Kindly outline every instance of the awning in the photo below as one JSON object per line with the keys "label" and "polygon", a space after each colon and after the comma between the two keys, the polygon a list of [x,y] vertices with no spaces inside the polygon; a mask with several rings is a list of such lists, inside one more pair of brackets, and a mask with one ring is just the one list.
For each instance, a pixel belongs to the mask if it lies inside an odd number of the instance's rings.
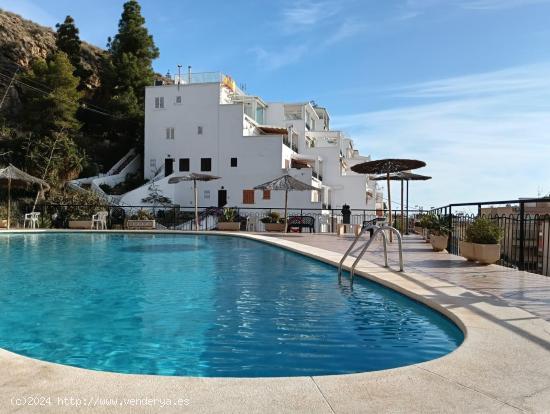
{"label": "awning", "polygon": [[286,135],[288,134],[288,130],[286,128],[274,126],[262,125],[257,126],[257,128],[260,132],[264,134],[277,135]]}

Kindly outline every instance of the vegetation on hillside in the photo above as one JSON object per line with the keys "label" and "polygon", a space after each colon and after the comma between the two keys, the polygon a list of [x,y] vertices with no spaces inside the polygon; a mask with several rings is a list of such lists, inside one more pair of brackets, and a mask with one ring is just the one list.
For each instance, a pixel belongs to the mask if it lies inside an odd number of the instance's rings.
{"label": "vegetation on hillside", "polygon": [[[0,113],[0,165],[11,163],[36,176],[43,177],[55,187],[61,188],[66,181],[82,175],[94,175],[107,169],[133,146],[141,150],[143,139],[144,87],[152,83],[155,76],[151,62],[160,55],[147,29],[137,0],[129,0],[124,4],[117,35],[107,41],[107,50],[97,53],[99,70],[93,75],[88,63],[89,57],[79,37],[79,32],[72,17],[68,15],[64,21],[56,26],[55,43],[46,55],[36,57],[28,67],[21,66],[21,60],[7,60],[18,53],[0,53],[0,60],[3,78],[0,100],[4,94],[8,97],[10,107],[21,106],[15,114],[5,108]],[[5,85],[17,68],[11,90],[6,90]],[[90,87],[90,78],[96,76],[100,79],[96,87]],[[3,43],[2,48],[17,47]],[[0,29],[0,36],[5,34]]]}

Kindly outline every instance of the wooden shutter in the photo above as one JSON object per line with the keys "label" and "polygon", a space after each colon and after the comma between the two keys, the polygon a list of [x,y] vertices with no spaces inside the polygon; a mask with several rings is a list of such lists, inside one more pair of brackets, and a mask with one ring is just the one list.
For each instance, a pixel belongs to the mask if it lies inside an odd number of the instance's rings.
{"label": "wooden shutter", "polygon": [[263,190],[263,199],[266,200],[270,200],[271,191],[269,190]]}
{"label": "wooden shutter", "polygon": [[243,204],[254,204],[254,190],[243,190]]}

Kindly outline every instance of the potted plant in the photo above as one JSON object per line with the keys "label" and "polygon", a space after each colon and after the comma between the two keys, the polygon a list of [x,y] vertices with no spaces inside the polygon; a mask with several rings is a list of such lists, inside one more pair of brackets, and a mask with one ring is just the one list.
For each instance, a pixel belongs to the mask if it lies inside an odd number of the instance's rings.
{"label": "potted plant", "polygon": [[466,230],[466,240],[460,243],[461,255],[467,259],[477,261],[481,264],[492,264],[500,260],[501,248],[499,242],[502,236],[502,230],[494,221],[482,217],[478,217],[470,224]]}
{"label": "potted plant", "polygon": [[447,248],[450,230],[449,223],[449,218],[446,216],[434,216],[434,218],[430,224],[430,242],[434,251],[439,252],[444,250]]}
{"label": "potted plant", "polygon": [[129,229],[156,229],[156,223],[154,215],[150,212],[143,209],[139,209],[136,213],[132,214],[126,222],[126,227]]}
{"label": "potted plant", "polygon": [[437,218],[435,215],[431,214],[426,214],[421,217],[420,222],[420,226],[422,227],[423,231],[423,236],[426,242],[427,243],[431,242],[430,241],[431,228],[435,225]]}
{"label": "potted plant", "polygon": [[414,232],[417,234],[422,235],[423,231],[422,223],[421,222],[422,218],[424,215],[422,214],[420,215],[418,215],[414,220]]}
{"label": "potted plant", "polygon": [[240,230],[240,226],[241,224],[235,208],[224,208],[222,214],[218,218],[218,222],[217,229],[224,231],[236,231]]}
{"label": "potted plant", "polygon": [[261,219],[261,222],[264,223],[266,231],[271,232],[283,232],[285,229],[284,219],[281,219],[280,214],[276,212],[272,212],[267,215]]}

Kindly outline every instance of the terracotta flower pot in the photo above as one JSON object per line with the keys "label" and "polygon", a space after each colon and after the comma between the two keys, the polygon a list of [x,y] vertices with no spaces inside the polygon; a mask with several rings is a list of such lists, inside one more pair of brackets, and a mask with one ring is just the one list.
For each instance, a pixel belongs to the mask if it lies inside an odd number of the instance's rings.
{"label": "terracotta flower pot", "polygon": [[434,251],[438,252],[442,251],[446,249],[448,244],[448,235],[432,235],[430,239],[430,242]]}
{"label": "terracotta flower pot", "polygon": [[265,223],[265,230],[269,232],[284,232],[285,226],[285,224],[283,223]]}
{"label": "terracotta flower pot", "polygon": [[240,230],[240,222],[218,222],[217,229],[221,231],[236,231]]}
{"label": "terracotta flower pot", "polygon": [[500,244],[481,244],[473,243],[474,255],[476,260],[481,264],[493,264],[500,260],[501,250]]}
{"label": "terracotta flower pot", "polygon": [[474,246],[474,244],[469,242],[463,241],[459,241],[459,245],[460,255],[465,258],[469,261],[475,261]]}

